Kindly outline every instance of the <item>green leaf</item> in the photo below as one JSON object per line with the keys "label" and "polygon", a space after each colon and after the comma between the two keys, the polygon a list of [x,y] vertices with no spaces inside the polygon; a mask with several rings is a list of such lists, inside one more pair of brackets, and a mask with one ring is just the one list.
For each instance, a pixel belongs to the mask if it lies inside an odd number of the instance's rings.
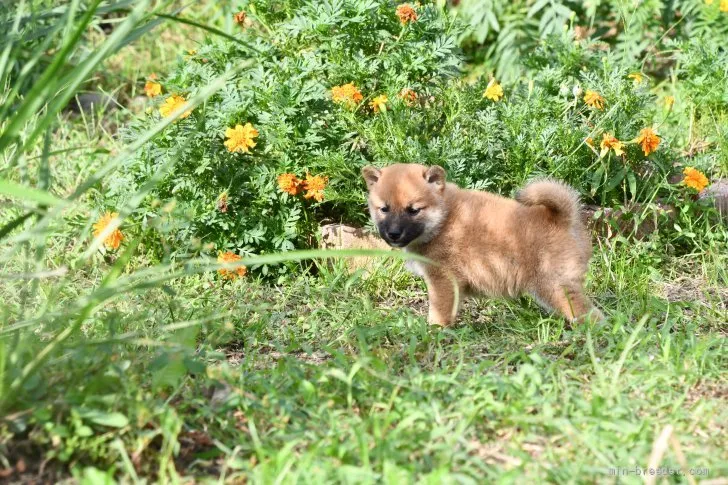
{"label": "green leaf", "polygon": [[601,184],[605,171],[603,164],[597,168],[593,174],[591,180],[591,194],[594,195]]}
{"label": "green leaf", "polygon": [[626,172],[626,168],[622,166],[607,182],[605,188],[605,192],[609,192],[619,185],[624,179]]}
{"label": "green leaf", "polygon": [[127,426],[129,422],[128,418],[124,415],[118,412],[106,412],[98,410],[84,410],[79,412],[79,414],[82,418],[99,425],[116,428],[121,428]]}
{"label": "green leaf", "polygon": [[167,355],[167,361],[165,365],[153,373],[152,378],[152,386],[155,388],[160,388],[175,387],[186,374],[187,370],[181,355],[176,354],[174,355]]}
{"label": "green leaf", "polygon": [[0,179],[0,194],[6,195],[15,198],[48,206],[53,206],[66,205],[67,202],[54,196],[46,191],[28,187],[20,184],[15,183],[5,179]]}

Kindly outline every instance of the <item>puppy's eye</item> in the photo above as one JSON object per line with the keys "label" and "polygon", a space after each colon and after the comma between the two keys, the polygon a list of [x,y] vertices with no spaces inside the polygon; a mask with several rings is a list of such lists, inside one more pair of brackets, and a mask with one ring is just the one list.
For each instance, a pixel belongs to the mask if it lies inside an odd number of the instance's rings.
{"label": "puppy's eye", "polygon": [[406,210],[409,215],[417,215],[421,210],[421,208],[408,207]]}
{"label": "puppy's eye", "polygon": [[385,206],[380,208],[381,212],[386,213],[388,213],[390,209],[389,208],[388,206]]}

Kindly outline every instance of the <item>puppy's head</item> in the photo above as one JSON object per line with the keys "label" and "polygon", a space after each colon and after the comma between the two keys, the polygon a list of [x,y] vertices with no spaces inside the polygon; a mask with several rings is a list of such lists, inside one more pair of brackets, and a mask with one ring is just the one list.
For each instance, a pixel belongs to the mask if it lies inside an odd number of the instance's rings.
{"label": "puppy's head", "polygon": [[368,165],[362,169],[362,175],[367,184],[369,194],[368,201],[371,216],[379,231],[381,236],[390,246],[403,248],[412,243],[424,243],[436,236],[447,214],[444,196],[446,185],[446,175],[444,169],[438,166],[428,167],[416,164],[396,164],[380,169]]}

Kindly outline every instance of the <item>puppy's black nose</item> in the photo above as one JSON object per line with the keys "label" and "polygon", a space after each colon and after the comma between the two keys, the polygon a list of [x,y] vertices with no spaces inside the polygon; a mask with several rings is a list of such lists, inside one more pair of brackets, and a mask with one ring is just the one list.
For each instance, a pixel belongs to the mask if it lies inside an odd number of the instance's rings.
{"label": "puppy's black nose", "polygon": [[387,232],[387,234],[388,238],[392,241],[396,241],[401,237],[402,233],[401,231],[393,231],[391,230]]}

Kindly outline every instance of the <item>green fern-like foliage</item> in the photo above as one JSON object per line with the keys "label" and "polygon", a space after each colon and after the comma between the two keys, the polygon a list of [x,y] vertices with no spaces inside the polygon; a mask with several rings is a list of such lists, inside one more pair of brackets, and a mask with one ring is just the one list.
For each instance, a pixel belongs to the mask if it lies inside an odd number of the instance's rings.
{"label": "green fern-like foliage", "polygon": [[523,74],[524,59],[537,46],[539,41],[564,29],[573,29],[579,36],[601,41],[619,61],[644,66],[657,75],[665,75],[670,64],[670,55],[666,50],[668,41],[704,37],[728,42],[728,15],[720,11],[719,1],[708,4],[702,0],[647,0],[636,2],[629,0],[605,0],[594,2],[581,2],[565,0],[518,0],[514,2],[499,2],[492,0],[462,0],[452,8],[453,14],[467,24],[467,28],[461,38],[462,45],[477,72],[490,72],[505,80],[514,79]]}

